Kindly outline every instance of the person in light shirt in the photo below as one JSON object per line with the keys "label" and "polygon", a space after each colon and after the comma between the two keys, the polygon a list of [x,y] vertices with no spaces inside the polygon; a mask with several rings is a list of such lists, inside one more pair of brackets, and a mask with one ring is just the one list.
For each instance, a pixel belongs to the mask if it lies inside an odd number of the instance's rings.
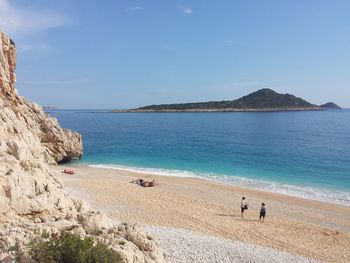
{"label": "person in light shirt", "polygon": [[243,197],[242,196],[241,204],[240,209],[241,207],[241,217],[244,218],[244,212],[247,208],[248,209],[245,199],[247,198]]}

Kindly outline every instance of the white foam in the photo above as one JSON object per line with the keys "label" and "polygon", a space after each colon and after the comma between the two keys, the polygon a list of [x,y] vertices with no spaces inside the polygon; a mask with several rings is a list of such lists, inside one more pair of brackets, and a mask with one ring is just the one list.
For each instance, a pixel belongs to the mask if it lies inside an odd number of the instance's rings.
{"label": "white foam", "polygon": [[249,179],[241,177],[233,176],[213,176],[215,181],[221,181],[249,188],[271,192],[279,193],[292,196],[300,197],[308,199],[326,202],[331,203],[340,204],[346,206],[350,206],[350,193],[346,192],[321,188],[304,186],[293,185],[284,183],[280,183],[266,180],[257,180]]}
{"label": "white foam", "polygon": [[313,187],[293,185],[265,180],[260,180],[250,179],[238,176],[220,175],[212,173],[205,174],[203,173],[198,173],[182,170],[176,170],[152,168],[146,168],[116,165],[108,165],[96,164],[98,165],[89,164],[88,166],[92,167],[128,171],[135,173],[146,174],[151,174],[159,176],[169,176],[184,177],[199,178],[233,184],[238,186],[260,190],[269,192],[273,192],[293,196],[314,200],[338,204],[346,206],[350,206],[350,192],[346,192],[326,189]]}
{"label": "white foam", "polygon": [[160,176],[168,176],[183,177],[187,177],[202,178],[204,177],[200,175],[195,173],[183,170],[175,170],[156,168],[145,168],[117,165],[101,165],[103,164],[93,165],[91,164],[87,166],[93,167],[109,169],[113,169],[127,171],[135,173],[146,174],[150,174]]}

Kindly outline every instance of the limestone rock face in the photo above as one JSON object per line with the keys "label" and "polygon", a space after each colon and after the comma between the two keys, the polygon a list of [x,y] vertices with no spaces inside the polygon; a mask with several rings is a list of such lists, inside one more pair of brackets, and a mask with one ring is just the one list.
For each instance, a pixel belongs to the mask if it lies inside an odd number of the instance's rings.
{"label": "limestone rock face", "polygon": [[71,231],[82,236],[99,234],[97,238],[108,244],[114,249],[122,254],[125,262],[165,262],[164,254],[155,241],[145,238],[146,234],[139,229],[129,226],[121,229],[114,225],[105,215],[92,211],[85,202],[65,194],[56,174],[50,170],[48,164],[54,164],[81,157],[82,151],[82,137],[77,133],[61,128],[56,120],[48,116],[39,105],[30,102],[23,98],[18,96],[15,90],[15,76],[14,72],[16,61],[15,46],[12,40],[0,32],[0,173],[0,262],[14,262],[15,254],[10,248],[15,247],[26,256],[26,246],[32,237],[44,231],[55,236],[62,231]]}
{"label": "limestone rock face", "polygon": [[61,128],[56,119],[48,116],[39,105],[29,102],[23,98],[20,98],[20,102],[18,104],[19,113],[22,113],[25,120],[27,120],[30,127],[34,133],[39,139],[44,150],[43,154],[46,162],[52,164],[68,162],[74,159],[79,159],[83,152],[83,147],[81,135],[76,132]]}
{"label": "limestone rock face", "polygon": [[0,32],[0,79],[1,91],[4,96],[15,96],[15,86],[16,76],[14,72],[16,65],[16,54],[14,42],[5,35]]}
{"label": "limestone rock face", "polygon": [[[34,143],[38,145],[37,148],[41,148],[41,153],[44,157],[47,163],[52,164],[63,162],[68,162],[73,159],[77,159],[81,157],[83,150],[82,140],[80,134],[60,127],[56,119],[50,117],[43,111],[42,107],[34,103],[30,103],[25,99],[18,96],[15,88],[16,74],[15,76],[16,58],[16,50],[14,42],[4,34],[0,32],[0,88],[3,101],[1,110],[6,107],[15,113],[15,117],[9,125],[9,129],[11,129],[18,134],[23,134],[23,131],[28,130],[36,137],[40,140],[40,144]],[[12,151],[16,151],[16,146],[12,144]],[[5,119],[10,116],[4,116],[4,121]],[[3,113],[11,114],[9,111]],[[21,151],[23,155],[25,153]]]}

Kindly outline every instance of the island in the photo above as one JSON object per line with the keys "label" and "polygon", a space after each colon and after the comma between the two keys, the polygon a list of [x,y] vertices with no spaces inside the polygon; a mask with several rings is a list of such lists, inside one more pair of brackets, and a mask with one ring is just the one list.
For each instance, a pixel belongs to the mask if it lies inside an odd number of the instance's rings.
{"label": "island", "polygon": [[323,109],[342,109],[340,106],[332,102],[330,102],[326,103],[319,106]]}
{"label": "island", "polygon": [[60,109],[55,107],[49,106],[44,106],[42,107],[45,112],[54,111],[54,110],[58,110]]}
{"label": "island", "polygon": [[112,112],[252,112],[285,111],[299,111],[322,110],[332,108],[331,105],[327,107],[328,103],[324,105],[320,106],[315,105],[303,99],[290,94],[281,94],[271,89],[264,88],[254,92],[235,100],[216,101],[189,103],[169,104],[151,105],[133,109],[125,110],[112,110]]}

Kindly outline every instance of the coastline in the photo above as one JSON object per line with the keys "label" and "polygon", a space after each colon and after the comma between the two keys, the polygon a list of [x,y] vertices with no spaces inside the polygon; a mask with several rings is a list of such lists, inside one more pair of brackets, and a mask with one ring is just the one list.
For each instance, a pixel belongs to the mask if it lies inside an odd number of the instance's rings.
{"label": "coastline", "polygon": [[265,108],[257,109],[249,108],[245,109],[229,108],[205,109],[195,109],[173,110],[173,109],[155,110],[151,109],[147,110],[136,109],[118,110],[112,110],[109,112],[114,113],[167,113],[179,113],[184,112],[182,113],[191,112],[193,113],[198,112],[283,112],[304,111],[319,111],[328,110],[323,108],[317,107],[310,108],[310,107],[305,108],[301,107],[302,108]]}
{"label": "coastline", "polygon": [[[344,262],[350,258],[350,253],[347,249],[350,245],[350,207],[273,193],[241,188],[233,185],[195,178],[161,176],[157,175],[134,173],[128,171],[81,166],[73,168],[78,172],[74,176],[62,175],[66,190],[87,200],[98,209],[106,213],[112,218],[121,222],[128,222],[161,227],[183,229],[206,235],[267,247],[273,249],[328,262]],[[160,182],[158,186],[151,188],[143,188],[129,182],[137,177],[153,178]],[[244,220],[239,217],[239,203],[242,195],[247,197],[249,209]],[[264,224],[258,222],[258,210],[261,202],[266,202],[268,211],[268,215]],[[61,166],[53,166],[53,170],[62,170]]]}
{"label": "coastline", "polygon": [[346,206],[350,207],[349,193],[338,190],[333,190],[307,186],[295,185],[267,180],[259,179],[254,179],[236,176],[232,176],[220,174],[206,173],[199,173],[183,170],[178,170],[150,168],[117,165],[91,164],[82,164],[90,167],[111,169],[140,174],[149,174],[162,176],[196,178],[204,180],[227,184],[246,189],[259,190],[265,192],[275,193],[295,197]]}

